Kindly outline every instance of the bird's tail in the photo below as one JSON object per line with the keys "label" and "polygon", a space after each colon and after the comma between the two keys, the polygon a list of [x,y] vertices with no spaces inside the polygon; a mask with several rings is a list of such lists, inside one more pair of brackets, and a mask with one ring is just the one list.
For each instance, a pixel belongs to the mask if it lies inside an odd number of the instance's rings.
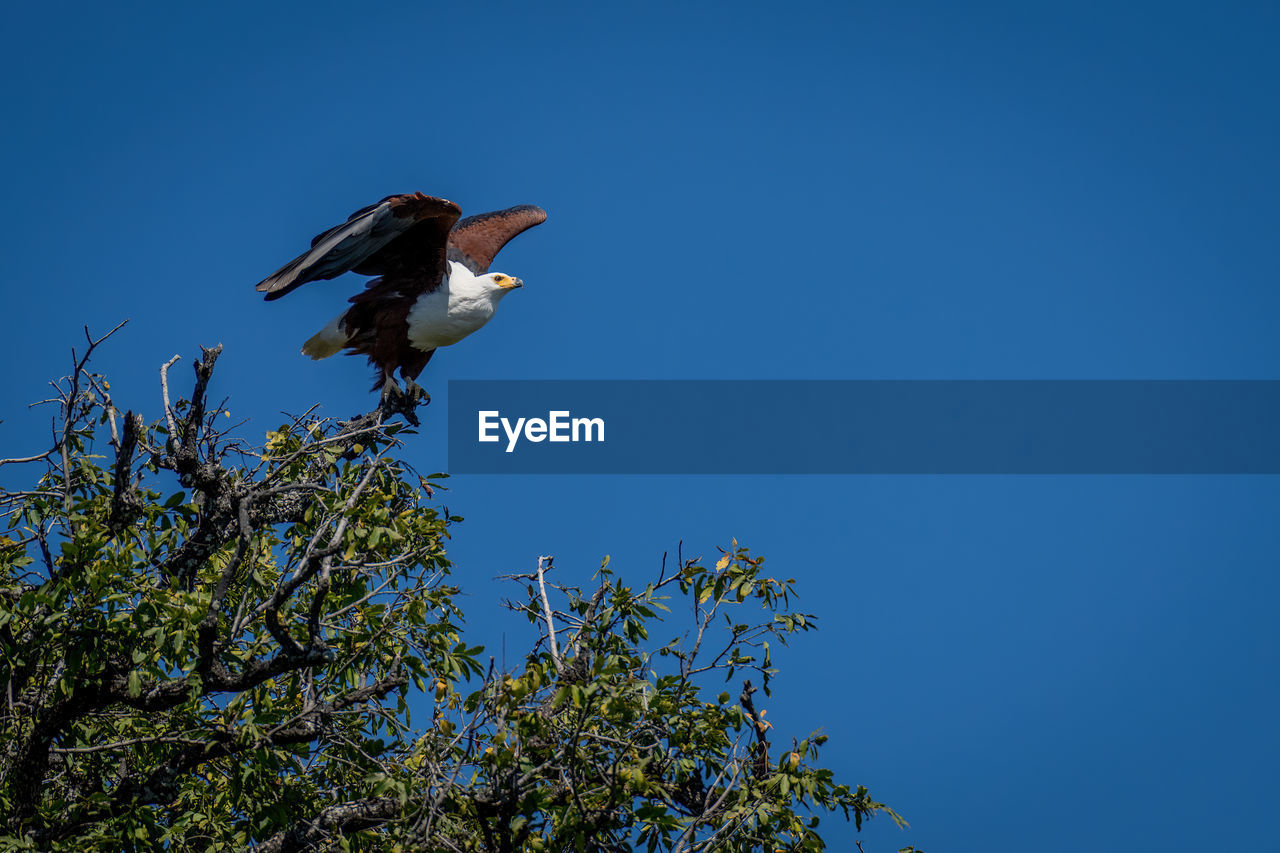
{"label": "bird's tail", "polygon": [[349,343],[349,337],[341,322],[345,315],[339,315],[321,330],[306,341],[303,346],[301,352],[314,360],[324,359],[341,351]]}

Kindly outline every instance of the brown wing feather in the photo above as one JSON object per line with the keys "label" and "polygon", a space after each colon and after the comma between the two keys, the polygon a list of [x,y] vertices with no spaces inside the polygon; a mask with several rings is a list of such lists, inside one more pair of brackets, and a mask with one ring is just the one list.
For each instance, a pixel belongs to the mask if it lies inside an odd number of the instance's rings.
{"label": "brown wing feather", "polygon": [[545,221],[548,215],[542,208],[531,205],[521,205],[507,209],[481,214],[457,221],[448,239],[448,259],[466,265],[476,276],[487,272],[497,253],[513,238],[524,231]]}
{"label": "brown wing feather", "polygon": [[268,300],[277,299],[307,282],[333,278],[348,271],[369,275],[394,276],[401,287],[409,287],[418,293],[438,288],[446,268],[446,241],[461,212],[457,205],[447,200],[415,193],[389,196],[352,214],[347,221],[316,236],[310,249],[258,284],[257,290],[265,293]]}

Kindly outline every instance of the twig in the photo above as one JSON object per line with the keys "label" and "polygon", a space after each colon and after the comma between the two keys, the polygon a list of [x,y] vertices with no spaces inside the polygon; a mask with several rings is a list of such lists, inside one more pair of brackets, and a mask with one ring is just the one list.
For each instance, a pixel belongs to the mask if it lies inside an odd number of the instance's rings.
{"label": "twig", "polygon": [[195,746],[203,746],[206,742],[202,740],[177,736],[153,736],[149,737],[142,737],[116,742],[84,747],[51,747],[49,751],[56,754],[85,754],[124,748],[149,743],[176,743]]}
{"label": "twig", "polygon": [[54,447],[49,450],[42,453],[26,457],[0,459],[0,466],[11,464],[23,464],[46,459],[59,448]]}
{"label": "twig", "polygon": [[177,431],[171,405],[167,377],[168,369],[180,359],[180,355],[175,354],[172,358],[161,367],[160,372],[164,412],[169,435],[167,443],[172,446],[176,446],[177,439],[176,435]]}
{"label": "twig", "polygon": [[538,561],[537,578],[540,590],[550,647],[553,660],[558,673],[563,672],[563,664],[560,657],[550,604],[545,585],[544,574],[545,569],[551,567],[554,558],[550,556],[539,556]]}

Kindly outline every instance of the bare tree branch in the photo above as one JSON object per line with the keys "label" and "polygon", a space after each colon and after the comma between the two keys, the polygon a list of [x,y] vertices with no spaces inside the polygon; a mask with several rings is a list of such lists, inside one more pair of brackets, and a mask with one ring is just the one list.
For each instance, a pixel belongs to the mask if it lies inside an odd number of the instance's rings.
{"label": "bare tree branch", "polygon": [[553,558],[548,556],[540,556],[538,559],[537,578],[541,595],[547,635],[550,651],[557,671],[563,671],[563,664],[559,652],[553,618],[552,611],[547,594],[544,574],[546,569],[550,569]]}

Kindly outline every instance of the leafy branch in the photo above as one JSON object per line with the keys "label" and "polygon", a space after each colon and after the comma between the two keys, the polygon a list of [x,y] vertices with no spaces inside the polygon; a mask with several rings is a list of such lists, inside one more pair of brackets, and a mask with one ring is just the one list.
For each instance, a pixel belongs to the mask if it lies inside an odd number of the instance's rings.
{"label": "leafy branch", "polygon": [[768,714],[776,647],[817,626],[814,615],[794,609],[796,581],[775,574],[736,540],[709,565],[680,554],[641,587],[603,562],[588,589],[559,581],[551,556],[506,579],[522,594],[507,603],[533,630],[528,654],[508,672],[465,641],[445,546],[458,519],[432,502],[445,474],[422,476],[396,457],[406,426],[385,409],[339,421],[308,412],[289,419],[256,444],[241,439],[225,405],[209,397],[220,347],[200,351],[187,399],[170,394],[172,359],[160,369],[161,413],[152,421],[115,405],[108,380],[87,368],[102,341],[87,334],[88,348],[54,389],[50,450],[0,461],[32,472],[32,486],[0,494],[0,850],[172,849],[513,851],[518,850],[819,850],[821,817],[833,813],[855,822],[894,811],[820,766],[821,732],[778,746]]}

